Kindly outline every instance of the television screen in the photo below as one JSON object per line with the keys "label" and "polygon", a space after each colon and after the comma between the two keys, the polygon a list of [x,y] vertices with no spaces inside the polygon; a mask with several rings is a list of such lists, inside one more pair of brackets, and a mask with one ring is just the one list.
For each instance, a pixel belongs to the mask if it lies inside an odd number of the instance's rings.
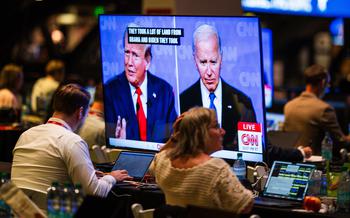
{"label": "television screen", "polygon": [[244,11],[255,12],[269,13],[286,14],[306,16],[336,17],[350,17],[350,11],[349,9],[350,5],[350,1],[346,0],[241,0],[242,8]]}
{"label": "television screen", "polygon": [[172,132],[172,125],[178,115],[192,107],[199,106],[209,107],[216,110],[219,124],[226,132],[223,145],[224,149],[212,155],[228,159],[236,159],[237,152],[243,153],[243,159],[250,161],[262,161],[265,143],[264,100],[261,41],[259,19],[255,17],[153,16],[100,15],[99,21],[103,84],[105,105],[106,137],[108,146],[122,148],[154,151],[158,151],[170,136]]}
{"label": "television screen", "polygon": [[284,119],[284,114],[267,112],[266,115],[266,125],[267,131],[275,131],[282,130],[285,117]]}
{"label": "television screen", "polygon": [[265,104],[266,108],[270,108],[272,106],[273,100],[273,57],[272,36],[272,32],[270,29],[266,28],[262,28],[262,44],[263,60],[264,80],[265,101]]}
{"label": "television screen", "polygon": [[329,30],[331,34],[333,45],[339,46],[343,46],[344,44],[344,19],[342,18],[336,18],[330,23]]}

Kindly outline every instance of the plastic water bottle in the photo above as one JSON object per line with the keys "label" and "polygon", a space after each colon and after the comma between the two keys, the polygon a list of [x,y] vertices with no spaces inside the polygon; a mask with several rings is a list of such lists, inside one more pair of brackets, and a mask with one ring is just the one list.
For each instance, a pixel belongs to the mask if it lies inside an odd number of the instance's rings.
{"label": "plastic water bottle", "polygon": [[58,182],[53,182],[51,187],[48,189],[47,196],[47,208],[48,218],[56,218],[60,217],[60,188]]}
{"label": "plastic water bottle", "polygon": [[82,203],[84,199],[84,192],[83,194],[82,186],[80,184],[76,184],[72,194],[72,214],[74,215],[77,211]]}
{"label": "plastic water bottle", "polygon": [[[0,198],[0,217],[3,218],[10,218],[11,216],[11,210],[10,206],[7,205],[4,200]],[[0,189],[1,187],[1,186],[9,181],[9,178],[7,173],[0,173]]]}
{"label": "plastic water bottle", "polygon": [[[309,179],[308,195],[313,196],[319,196],[321,191],[322,175],[322,171],[318,170],[314,170],[312,174],[310,181]],[[327,183],[325,186],[325,191],[323,192],[327,192]]]}
{"label": "plastic water bottle", "polygon": [[69,183],[65,183],[64,186],[61,191],[60,206],[60,217],[67,218],[73,217],[72,214],[72,207],[71,209],[72,203],[72,189],[70,184]]}
{"label": "plastic water bottle", "polygon": [[246,178],[246,166],[245,162],[242,157],[242,153],[237,153],[237,159],[234,163],[233,166],[233,170],[240,181],[241,180],[242,180]]}
{"label": "plastic water bottle", "polygon": [[321,150],[323,159],[327,161],[327,160],[330,161],[332,160],[333,146],[333,142],[328,132],[326,132],[324,139],[322,141],[321,146]]}
{"label": "plastic water bottle", "polygon": [[339,211],[343,211],[348,212],[350,211],[350,177],[346,167],[343,167],[342,169],[342,173],[339,184],[338,188],[337,201],[337,206]]}

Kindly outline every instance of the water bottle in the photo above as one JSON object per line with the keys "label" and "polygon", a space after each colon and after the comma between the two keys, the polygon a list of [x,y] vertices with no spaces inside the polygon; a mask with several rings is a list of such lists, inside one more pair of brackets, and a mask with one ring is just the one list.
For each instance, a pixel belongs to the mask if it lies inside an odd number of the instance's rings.
{"label": "water bottle", "polygon": [[237,153],[237,159],[234,163],[233,166],[233,170],[240,181],[241,180],[242,180],[246,178],[246,166],[245,162],[242,157],[242,153]]}
{"label": "water bottle", "polygon": [[333,146],[333,142],[328,132],[326,132],[324,139],[322,141],[321,146],[321,150],[323,159],[327,161],[331,161],[332,160]]}
{"label": "water bottle", "polygon": [[327,178],[327,174],[325,174],[323,173],[321,177],[321,183],[320,192],[320,196],[327,196],[328,184]]}
{"label": "water bottle", "polygon": [[[306,195],[314,196],[318,196],[320,195],[322,179],[322,171],[318,170],[314,170],[312,174],[310,181],[309,179],[308,194]],[[327,184],[325,187],[327,188]]]}
{"label": "water bottle", "polygon": [[[10,218],[11,216],[11,208],[6,204],[4,200],[0,197],[0,217],[3,218]],[[1,187],[1,186],[9,181],[9,178],[7,173],[0,173],[0,189]]]}
{"label": "water bottle", "polygon": [[70,184],[69,183],[65,183],[64,186],[61,191],[60,206],[60,217],[67,218],[73,217],[72,212],[72,207],[71,209],[72,201],[72,189]]}
{"label": "water bottle", "polygon": [[72,200],[72,214],[74,215],[77,211],[82,203],[84,199],[84,194],[82,188],[83,187],[79,184],[76,184],[74,190],[73,189]]}
{"label": "water bottle", "polygon": [[350,210],[350,177],[346,167],[343,167],[342,169],[342,173],[339,184],[338,189],[337,199],[337,203],[338,211],[342,211],[349,212]]}
{"label": "water bottle", "polygon": [[47,208],[48,218],[56,218],[60,217],[60,188],[58,182],[53,182],[51,186],[48,190],[47,195]]}

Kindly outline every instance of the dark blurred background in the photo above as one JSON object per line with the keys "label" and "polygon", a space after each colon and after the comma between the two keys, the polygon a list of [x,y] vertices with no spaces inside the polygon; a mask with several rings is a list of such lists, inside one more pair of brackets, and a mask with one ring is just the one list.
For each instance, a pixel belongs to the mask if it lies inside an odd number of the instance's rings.
{"label": "dark blurred background", "polygon": [[[48,60],[55,58],[63,59],[67,65],[67,75],[79,75],[85,84],[92,80],[96,81],[100,79],[99,39],[97,26],[98,20],[98,14],[104,13],[111,14],[166,14],[179,13],[172,7],[153,6],[153,9],[145,10],[145,2],[171,2],[167,5],[175,5],[182,10],[182,14],[196,14],[200,13],[204,15],[213,14],[221,15],[227,12],[221,12],[217,7],[212,9],[212,1],[202,1],[202,8],[210,8],[202,11],[193,9],[198,6],[197,0],[190,1],[112,0],[6,0],[1,2],[0,25],[2,30],[0,36],[0,68],[7,63],[13,62],[23,66],[25,74],[25,83],[24,92],[28,92],[35,80],[44,75],[44,67]],[[303,86],[302,73],[305,67],[315,62],[315,58],[324,58],[323,63],[332,73],[332,92],[337,93],[341,85],[341,81],[349,72],[341,72],[341,64],[345,57],[349,56],[347,49],[348,37],[344,29],[345,38],[343,45],[334,45],[330,30],[330,26],[336,17],[323,17],[286,15],[266,13],[254,13],[261,18],[263,27],[271,28],[273,35],[274,63],[274,76],[276,92],[275,96],[276,100],[286,100],[302,90]],[[241,1],[236,0],[230,3],[233,9],[231,15],[241,15]],[[344,23],[348,23],[347,18]]]}

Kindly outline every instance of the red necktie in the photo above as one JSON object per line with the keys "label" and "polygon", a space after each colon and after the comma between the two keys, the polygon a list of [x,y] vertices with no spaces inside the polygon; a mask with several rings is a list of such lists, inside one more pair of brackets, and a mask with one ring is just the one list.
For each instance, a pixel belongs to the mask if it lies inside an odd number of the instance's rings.
{"label": "red necktie", "polygon": [[146,141],[147,139],[147,122],[145,114],[143,109],[142,102],[140,97],[142,93],[141,89],[138,87],[136,88],[137,100],[136,108],[137,112],[137,117],[139,126],[139,130],[140,138],[142,141]]}

